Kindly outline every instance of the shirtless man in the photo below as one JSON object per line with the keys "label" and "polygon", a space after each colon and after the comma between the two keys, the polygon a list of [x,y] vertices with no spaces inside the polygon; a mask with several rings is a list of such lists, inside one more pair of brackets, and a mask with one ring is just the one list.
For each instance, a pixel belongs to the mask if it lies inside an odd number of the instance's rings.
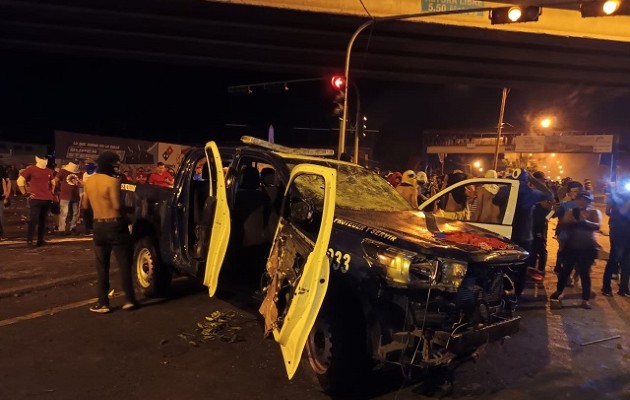
{"label": "shirtless man", "polygon": [[126,302],[122,308],[126,310],[131,310],[138,307],[133,288],[131,267],[132,263],[132,240],[125,221],[122,215],[120,196],[120,181],[118,177],[118,169],[120,165],[120,158],[114,152],[103,152],[96,161],[98,169],[85,183],[81,205],[82,209],[92,208],[94,220],[93,238],[96,258],[96,264],[98,276],[98,303],[90,307],[90,311],[97,313],[110,313],[108,293],[110,289],[109,280],[110,255],[113,249],[120,270],[123,289],[126,297]]}

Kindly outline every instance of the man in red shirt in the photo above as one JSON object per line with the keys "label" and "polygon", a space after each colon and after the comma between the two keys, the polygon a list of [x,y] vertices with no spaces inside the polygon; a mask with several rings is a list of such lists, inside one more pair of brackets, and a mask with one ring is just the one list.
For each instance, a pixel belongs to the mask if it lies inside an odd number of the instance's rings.
{"label": "man in red shirt", "polygon": [[158,162],[156,171],[150,175],[148,183],[158,186],[172,188],[174,180],[172,175],[167,171],[165,166],[163,162]]}
{"label": "man in red shirt", "polygon": [[60,186],[60,200],[59,231],[67,234],[76,233],[76,228],[79,211],[80,194],[79,190],[82,186],[82,181],[79,177],[80,175],[78,163],[70,162],[62,167],[56,178],[56,184]]}
{"label": "man in red shirt", "polygon": [[[46,218],[50,210],[53,201],[54,177],[54,170],[47,168],[48,159],[44,156],[35,156],[35,165],[30,166],[21,172],[17,182],[20,192],[29,199],[30,215],[28,224],[27,239],[27,244],[29,247],[33,245],[33,238],[36,224],[38,228],[37,235],[37,246],[41,246],[45,244],[44,239],[44,234],[46,226]],[[29,194],[26,189],[26,183],[28,183],[30,192]]]}

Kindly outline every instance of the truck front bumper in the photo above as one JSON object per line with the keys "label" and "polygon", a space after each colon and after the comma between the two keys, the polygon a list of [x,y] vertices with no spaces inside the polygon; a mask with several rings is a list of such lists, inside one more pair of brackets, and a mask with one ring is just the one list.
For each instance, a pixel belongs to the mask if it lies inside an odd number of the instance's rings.
{"label": "truck front bumper", "polygon": [[462,355],[467,354],[475,350],[482,345],[499,340],[507,336],[513,335],[519,331],[520,321],[521,317],[511,317],[498,320],[480,328],[468,330],[453,334],[450,339],[448,345],[447,350],[455,354]]}

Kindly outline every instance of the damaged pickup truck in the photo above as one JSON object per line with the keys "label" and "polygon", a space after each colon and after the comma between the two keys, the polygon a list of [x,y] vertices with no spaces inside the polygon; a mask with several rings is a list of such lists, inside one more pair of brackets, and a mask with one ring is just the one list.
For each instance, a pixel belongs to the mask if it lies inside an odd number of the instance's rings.
{"label": "damaged pickup truck", "polygon": [[[209,142],[204,149],[191,149],[177,172],[174,189],[137,185],[122,185],[134,210],[132,231],[136,246],[134,259],[138,284],[150,297],[165,293],[173,271],[199,277],[212,295],[216,294],[220,274],[234,278],[256,276],[261,284],[261,311],[267,332],[280,346],[289,379],[295,374],[305,349],[307,361],[327,393],[338,392],[371,371],[390,364],[427,368],[453,365],[474,355],[479,347],[518,332],[520,318],[514,315],[514,294],[509,271],[525,262],[527,253],[503,237],[463,222],[449,220],[414,209],[381,177],[355,164],[314,156],[310,149],[292,149],[244,136],[244,146],[237,148],[225,176],[217,144]],[[510,186],[510,200],[515,200],[518,181],[486,180],[482,182]],[[515,201],[509,201],[501,225],[512,219]],[[242,255],[263,254],[258,263],[242,262]],[[195,167],[204,165],[202,180],[195,179]]]}

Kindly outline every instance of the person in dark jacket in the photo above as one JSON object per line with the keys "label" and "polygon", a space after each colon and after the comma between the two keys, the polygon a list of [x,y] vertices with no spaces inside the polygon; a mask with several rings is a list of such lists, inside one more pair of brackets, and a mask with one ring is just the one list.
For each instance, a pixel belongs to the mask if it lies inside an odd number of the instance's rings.
{"label": "person in dark jacket", "polygon": [[630,276],[630,245],[627,240],[630,236],[630,187],[626,187],[627,181],[620,179],[618,187],[611,191],[609,198],[610,214],[610,218],[609,222],[610,230],[611,252],[609,261],[606,265],[603,277],[603,282],[602,293],[606,296],[612,296],[611,281],[612,277],[620,270],[619,286],[618,295],[624,297],[630,297],[630,290],[629,286]]}
{"label": "person in dark jacket", "polygon": [[[517,200],[513,222],[511,240],[531,254],[533,238],[533,210],[536,203],[552,196],[551,191],[546,187],[545,183],[536,178],[523,169],[515,169],[510,176],[510,178],[519,180],[519,186]],[[519,299],[524,289],[524,285],[527,275],[527,270],[530,263],[529,258],[524,265],[520,267],[515,278],[515,294]],[[508,185],[504,185],[498,192],[493,201],[497,204],[507,204],[507,199],[510,189]]]}
{"label": "person in dark jacket", "polygon": [[[554,197],[550,196],[538,201],[534,207],[532,218],[532,232],[533,236],[532,247],[530,258],[531,263],[528,272],[528,277],[535,281],[542,281],[545,275],[545,271],[547,258],[548,215],[552,209]],[[545,181],[544,172],[538,171],[532,175],[540,181]]]}

